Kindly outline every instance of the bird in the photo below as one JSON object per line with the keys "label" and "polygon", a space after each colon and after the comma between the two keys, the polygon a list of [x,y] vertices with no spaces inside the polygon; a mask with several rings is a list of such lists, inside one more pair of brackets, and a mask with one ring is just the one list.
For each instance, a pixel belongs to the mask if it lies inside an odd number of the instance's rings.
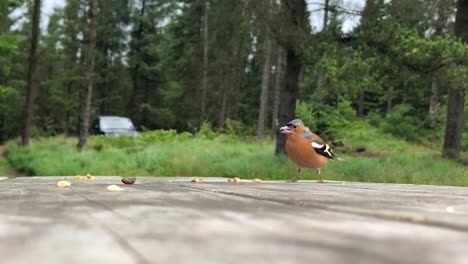
{"label": "bird", "polygon": [[321,169],[331,160],[343,160],[335,155],[331,147],[321,138],[317,135],[311,132],[309,128],[305,126],[303,122],[299,119],[294,119],[279,129],[280,132],[287,135],[286,144],[286,151],[289,158],[297,167],[297,173],[290,181],[295,183],[298,179],[303,169],[316,169],[319,178],[318,183],[324,183],[321,173]]}

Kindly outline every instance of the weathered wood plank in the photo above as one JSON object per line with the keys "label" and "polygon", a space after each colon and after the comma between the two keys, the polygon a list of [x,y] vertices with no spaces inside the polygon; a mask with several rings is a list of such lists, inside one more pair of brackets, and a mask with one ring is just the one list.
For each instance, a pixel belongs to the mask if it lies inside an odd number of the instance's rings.
{"label": "weathered wood plank", "polygon": [[[206,183],[191,183],[189,178],[138,178],[136,185],[124,186],[125,191],[118,193],[106,192],[105,186],[119,182],[119,177],[101,177],[93,181],[73,181],[70,189],[60,189],[54,186],[59,177],[31,177],[0,181],[0,253],[5,263],[35,263],[39,259],[46,263],[297,263],[466,263],[468,259],[468,233],[462,220],[467,217],[468,188],[382,184],[340,183],[317,184],[312,182],[296,183],[273,182],[229,184],[223,179],[208,179]],[[454,207],[454,212],[447,212],[447,206]],[[412,215],[424,218],[415,222]]]}
{"label": "weathered wood plank", "polygon": [[273,201],[306,208],[314,208],[380,218],[413,222],[420,222],[421,224],[441,226],[446,228],[459,229],[468,232],[468,188],[457,187],[412,185],[355,183],[329,182],[325,184],[319,184],[315,182],[306,181],[301,183],[288,183],[278,184],[273,182],[256,185],[246,182],[235,185],[227,183],[221,184],[204,183],[195,185],[186,183],[182,183],[189,188],[195,188],[207,191],[236,195],[256,199]]}

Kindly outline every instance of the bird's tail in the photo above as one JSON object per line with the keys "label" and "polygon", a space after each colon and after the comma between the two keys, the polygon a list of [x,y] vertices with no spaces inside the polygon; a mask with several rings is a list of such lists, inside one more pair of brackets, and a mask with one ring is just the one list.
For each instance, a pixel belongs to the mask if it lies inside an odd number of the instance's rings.
{"label": "bird's tail", "polygon": [[333,160],[340,161],[345,161],[345,159],[338,157],[337,157]]}

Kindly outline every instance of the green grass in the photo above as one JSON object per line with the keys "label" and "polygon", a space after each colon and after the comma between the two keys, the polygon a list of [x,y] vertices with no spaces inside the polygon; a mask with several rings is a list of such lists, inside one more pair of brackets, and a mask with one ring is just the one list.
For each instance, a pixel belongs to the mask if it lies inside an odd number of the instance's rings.
{"label": "green grass", "polygon": [[[277,157],[273,155],[274,149],[274,141],[268,140],[260,142],[231,135],[203,134],[193,137],[189,134],[177,134],[173,131],[152,131],[144,134],[136,139],[126,138],[91,137],[86,149],[81,152],[75,150],[76,139],[54,138],[34,139],[30,148],[19,147],[12,143],[7,145],[9,155],[8,160],[11,166],[29,175],[73,175],[90,173],[94,175],[179,176],[213,176],[250,178],[259,177],[263,179],[290,179],[295,173],[295,166],[284,156]],[[468,175],[466,168],[454,162],[442,159],[438,150],[419,145],[415,145],[383,133],[371,126],[358,126],[343,132],[341,138],[346,146],[335,150],[346,161],[338,162],[331,162],[321,171],[324,178],[330,180],[448,185],[468,186]],[[367,157],[354,154],[353,148],[364,146],[369,151],[373,153],[373,157]],[[315,171],[307,170],[302,175],[301,179],[316,179]]]}
{"label": "green grass", "polygon": [[272,140],[260,143],[243,142],[239,139],[221,135],[211,139],[201,137],[191,138],[186,135],[173,135],[172,138],[154,138],[150,144],[143,139],[91,137],[87,149],[81,152],[75,151],[76,139],[46,138],[33,140],[30,148],[24,148],[11,144],[6,145],[9,151],[8,160],[12,166],[29,175],[72,175],[90,173],[97,175],[181,176],[191,176],[195,175],[232,177],[237,176],[252,178],[262,176],[264,172],[274,178],[281,178],[280,175],[286,173],[292,166],[285,157],[276,157],[272,155],[274,148]]}
{"label": "green grass", "polygon": [[8,176],[9,174],[9,165],[7,160],[5,159],[4,158],[4,149],[1,145],[0,147],[0,176]]}
{"label": "green grass", "polygon": [[0,176],[7,176],[9,172],[9,168],[7,160],[4,160],[0,158]]}

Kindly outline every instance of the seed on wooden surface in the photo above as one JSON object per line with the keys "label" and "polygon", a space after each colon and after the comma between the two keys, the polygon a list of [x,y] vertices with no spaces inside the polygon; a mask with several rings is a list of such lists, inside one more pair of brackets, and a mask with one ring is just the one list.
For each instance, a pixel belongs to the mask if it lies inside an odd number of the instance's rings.
{"label": "seed on wooden surface", "polygon": [[227,182],[228,180],[228,182],[239,183],[240,182],[240,178],[239,177],[235,177],[233,178],[228,178]]}
{"label": "seed on wooden surface", "polygon": [[193,179],[192,178],[191,182],[198,182],[196,183],[201,182],[202,182],[205,180],[201,177],[197,177]]}
{"label": "seed on wooden surface", "polygon": [[57,187],[63,188],[68,187],[72,186],[70,185],[72,184],[68,181],[62,180],[57,182]]}
{"label": "seed on wooden surface", "polygon": [[122,183],[127,184],[134,184],[136,180],[136,177],[125,177],[121,179]]}
{"label": "seed on wooden surface", "polygon": [[124,189],[116,185],[110,185],[106,187],[107,191],[116,192],[123,191]]}

